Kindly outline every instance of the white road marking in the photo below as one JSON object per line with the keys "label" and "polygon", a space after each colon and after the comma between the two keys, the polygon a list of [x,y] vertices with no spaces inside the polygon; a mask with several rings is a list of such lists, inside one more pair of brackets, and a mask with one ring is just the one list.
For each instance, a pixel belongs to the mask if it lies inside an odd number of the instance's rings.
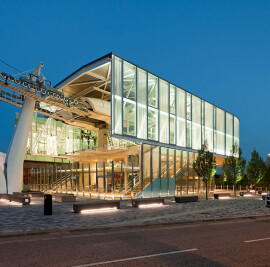
{"label": "white road marking", "polygon": [[270,237],[266,238],[265,238],[253,240],[243,241],[247,243],[260,241],[269,240],[270,238]]}
{"label": "white road marking", "polygon": [[162,253],[149,255],[141,256],[134,257],[121,259],[109,261],[93,263],[81,265],[73,266],[74,267],[86,267],[91,266],[102,265],[107,264],[120,262],[134,260],[146,258],[153,257],[161,256],[166,255],[181,253],[188,252],[196,251],[199,249],[194,248],[192,249],[183,250],[168,252]]}

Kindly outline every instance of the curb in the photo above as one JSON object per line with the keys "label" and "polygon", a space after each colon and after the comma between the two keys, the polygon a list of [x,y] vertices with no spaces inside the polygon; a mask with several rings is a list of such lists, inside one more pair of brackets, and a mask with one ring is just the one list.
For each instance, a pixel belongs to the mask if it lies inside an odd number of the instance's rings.
{"label": "curb", "polygon": [[270,215],[255,215],[253,216],[232,217],[226,218],[220,218],[190,221],[180,221],[176,222],[160,223],[156,223],[141,225],[131,225],[111,227],[99,227],[85,228],[63,229],[57,230],[39,231],[28,232],[9,234],[0,235],[0,239],[9,238],[20,237],[37,236],[42,235],[59,234],[63,234],[85,232],[95,232],[109,230],[118,230],[125,229],[140,228],[158,226],[182,225],[187,224],[203,223],[220,222],[232,221],[245,220],[268,219],[269,219]]}

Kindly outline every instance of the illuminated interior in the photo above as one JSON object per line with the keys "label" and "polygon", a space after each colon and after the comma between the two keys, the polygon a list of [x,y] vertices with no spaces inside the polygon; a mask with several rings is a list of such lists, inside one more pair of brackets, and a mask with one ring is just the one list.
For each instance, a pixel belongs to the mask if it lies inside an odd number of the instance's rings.
{"label": "illuminated interior", "polygon": [[[171,83],[113,54],[109,54],[84,66],[67,77],[54,87],[67,97],[71,97],[78,102],[76,114],[72,110],[55,107],[42,103],[37,104],[43,116],[34,115],[25,158],[25,185],[33,189],[49,192],[64,192],[73,193],[79,196],[107,199],[201,194],[205,192],[205,187],[201,179],[197,177],[193,169],[193,163],[196,159],[198,149],[206,142],[210,151],[214,153],[218,166],[222,164],[224,157],[229,155],[232,144],[239,144],[239,118]],[[51,112],[48,117],[46,112]]]}

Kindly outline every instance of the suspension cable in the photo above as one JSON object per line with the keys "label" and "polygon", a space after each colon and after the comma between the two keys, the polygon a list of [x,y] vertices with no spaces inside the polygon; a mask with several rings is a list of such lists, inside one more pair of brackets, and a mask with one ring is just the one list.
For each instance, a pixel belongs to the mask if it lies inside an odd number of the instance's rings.
{"label": "suspension cable", "polygon": [[1,62],[6,65],[15,70],[19,72],[23,72],[22,71],[17,69],[4,61],[0,59]]}

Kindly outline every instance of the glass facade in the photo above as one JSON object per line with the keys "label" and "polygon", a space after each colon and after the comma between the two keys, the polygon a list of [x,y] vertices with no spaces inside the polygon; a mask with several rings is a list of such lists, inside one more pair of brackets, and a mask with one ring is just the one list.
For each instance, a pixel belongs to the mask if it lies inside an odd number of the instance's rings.
{"label": "glass facade", "polygon": [[170,83],[114,55],[112,61],[113,66],[112,89],[112,123],[111,127],[112,135],[129,136],[137,139],[143,143],[149,143],[149,141],[157,141],[162,147],[162,144],[169,145],[176,148],[191,149],[195,151],[201,148],[201,145],[206,142],[210,151],[222,155],[230,155],[231,146],[235,143],[239,144],[239,119],[233,115]]}
{"label": "glass facade", "polygon": [[129,157],[128,162],[119,161],[115,161],[83,163],[76,162],[64,163],[47,163],[30,168],[28,182],[31,189],[36,190],[41,190],[45,192],[51,192],[72,193],[81,196],[87,197],[123,199],[143,197],[154,197],[165,196],[182,195],[205,194],[205,188],[202,179],[197,176],[193,169],[193,163],[196,159],[198,153],[179,150],[144,144],[141,148],[140,163],[138,155]]}
{"label": "glass facade", "polygon": [[[57,166],[53,164],[37,168],[32,166],[30,173],[30,183],[32,189],[47,191],[76,193],[76,195],[100,198],[118,198],[122,199],[129,198],[200,194],[205,192],[205,185],[201,178],[197,176],[193,168],[197,155],[197,150],[206,142],[210,151],[214,152],[220,163],[225,156],[229,155],[233,144],[239,144],[239,119],[233,115],[190,93],[179,87],[119,57],[112,55],[111,89],[111,127],[101,128],[96,131],[89,131],[65,125],[52,119],[34,118],[28,145],[28,151],[34,154],[59,155],[68,152],[78,151],[77,156],[69,155],[70,164],[61,163]],[[107,133],[107,139],[102,146],[96,146],[99,142],[98,138],[103,138]]]}
{"label": "glass facade", "polygon": [[[27,144],[27,154],[36,155],[42,155],[57,156],[62,154],[90,149],[97,146],[97,132],[78,128],[67,125],[57,121],[51,118],[46,118],[34,116],[32,122],[30,133]],[[16,114],[16,118],[17,120],[20,114]]]}

